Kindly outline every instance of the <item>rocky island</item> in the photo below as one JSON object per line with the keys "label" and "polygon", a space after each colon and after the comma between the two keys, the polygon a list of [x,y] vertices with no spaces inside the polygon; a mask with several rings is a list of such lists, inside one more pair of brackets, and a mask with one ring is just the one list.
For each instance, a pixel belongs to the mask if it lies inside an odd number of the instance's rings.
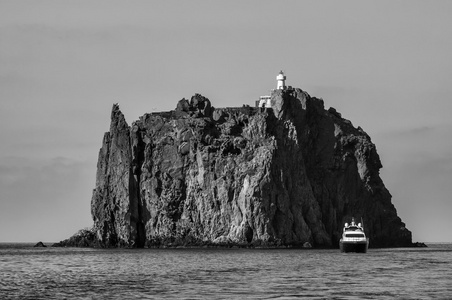
{"label": "rocky island", "polygon": [[323,100],[312,97],[302,89],[287,87],[278,80],[278,87],[255,107],[245,106],[237,108],[214,108],[209,100],[198,93],[189,100],[181,99],[174,111],[145,114],[129,126],[116,103],[112,108],[110,131],[105,134],[99,154],[95,187],[92,198],[91,211],[94,222],[92,230],[86,232],[92,242],[82,243],[103,247],[229,246],[264,247],[299,247],[306,244],[315,247],[338,247],[344,223],[353,217],[364,220],[366,234],[370,239],[370,247],[412,246],[411,233],[398,216],[389,193],[378,174],[382,164],[370,137],[360,127],[356,128],[333,108],[325,109]]}

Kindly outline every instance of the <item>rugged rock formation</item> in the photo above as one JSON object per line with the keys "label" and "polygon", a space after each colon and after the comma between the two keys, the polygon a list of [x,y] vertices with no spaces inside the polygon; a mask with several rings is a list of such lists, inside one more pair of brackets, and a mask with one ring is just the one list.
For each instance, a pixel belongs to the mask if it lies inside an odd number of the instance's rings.
{"label": "rugged rock formation", "polygon": [[129,127],[116,104],[112,110],[110,131],[105,134],[99,156],[96,180],[91,209],[99,245],[106,247],[150,247],[188,245],[297,246],[310,245],[317,247],[337,246],[344,223],[352,218],[364,218],[366,232],[370,238],[371,246],[411,246],[411,233],[397,215],[389,193],[379,176],[380,159],[370,138],[361,128],[357,129],[332,108],[326,111],[322,100],[311,97],[301,89],[272,91],[272,108],[261,109],[248,107],[215,109],[207,98],[197,94],[189,100],[180,100],[175,111],[146,114]]}
{"label": "rugged rock formation", "polygon": [[94,230],[93,228],[88,228],[86,229],[79,230],[79,231],[69,238],[64,240],[57,243],[52,244],[52,247],[97,247],[101,246],[98,239],[97,238],[97,234]]}

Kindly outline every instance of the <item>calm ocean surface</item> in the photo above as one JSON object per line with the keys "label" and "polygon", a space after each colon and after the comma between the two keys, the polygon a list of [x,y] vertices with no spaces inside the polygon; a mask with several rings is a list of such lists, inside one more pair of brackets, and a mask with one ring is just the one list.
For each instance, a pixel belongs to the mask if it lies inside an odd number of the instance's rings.
{"label": "calm ocean surface", "polygon": [[344,254],[337,250],[251,249],[93,249],[69,248],[34,248],[29,245],[0,244],[0,299],[297,299],[301,298],[316,299],[452,299],[452,244],[432,244],[427,248],[370,249],[367,254]]}

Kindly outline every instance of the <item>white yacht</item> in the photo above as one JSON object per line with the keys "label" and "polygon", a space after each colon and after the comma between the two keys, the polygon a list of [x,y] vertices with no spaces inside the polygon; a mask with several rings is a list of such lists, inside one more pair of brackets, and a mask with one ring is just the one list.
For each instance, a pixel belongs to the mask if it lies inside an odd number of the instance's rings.
{"label": "white yacht", "polygon": [[361,223],[355,224],[354,218],[352,218],[352,222],[350,224],[346,223],[344,227],[342,237],[339,243],[341,252],[355,252],[366,253],[368,248],[369,243],[369,239],[365,235],[363,227]]}

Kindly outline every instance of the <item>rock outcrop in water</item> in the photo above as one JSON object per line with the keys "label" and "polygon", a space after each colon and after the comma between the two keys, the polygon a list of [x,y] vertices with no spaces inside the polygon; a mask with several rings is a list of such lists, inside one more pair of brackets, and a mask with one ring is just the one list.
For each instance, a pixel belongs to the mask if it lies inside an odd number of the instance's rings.
{"label": "rock outcrop in water", "polygon": [[41,242],[39,242],[32,247],[47,247],[44,243],[40,241]]}
{"label": "rock outcrop in water", "polygon": [[95,188],[93,192],[91,211],[99,245],[105,247],[150,247],[188,245],[301,246],[306,243],[318,247],[337,246],[344,223],[354,217],[365,221],[365,230],[373,247],[386,246],[411,246],[411,233],[397,215],[389,194],[378,173],[382,166],[374,145],[368,135],[360,128],[356,128],[333,109],[325,110],[322,100],[310,96],[300,89],[272,91],[271,100],[272,108],[213,108],[209,100],[198,94],[189,100],[181,99],[174,111],[146,114],[129,126],[117,104],[112,109],[110,131],[105,134],[99,156]]}
{"label": "rock outcrop in water", "polygon": [[80,230],[72,236],[69,238],[59,242],[52,244],[52,247],[99,247],[101,246],[97,238],[97,232],[93,229],[95,228],[86,228]]}

